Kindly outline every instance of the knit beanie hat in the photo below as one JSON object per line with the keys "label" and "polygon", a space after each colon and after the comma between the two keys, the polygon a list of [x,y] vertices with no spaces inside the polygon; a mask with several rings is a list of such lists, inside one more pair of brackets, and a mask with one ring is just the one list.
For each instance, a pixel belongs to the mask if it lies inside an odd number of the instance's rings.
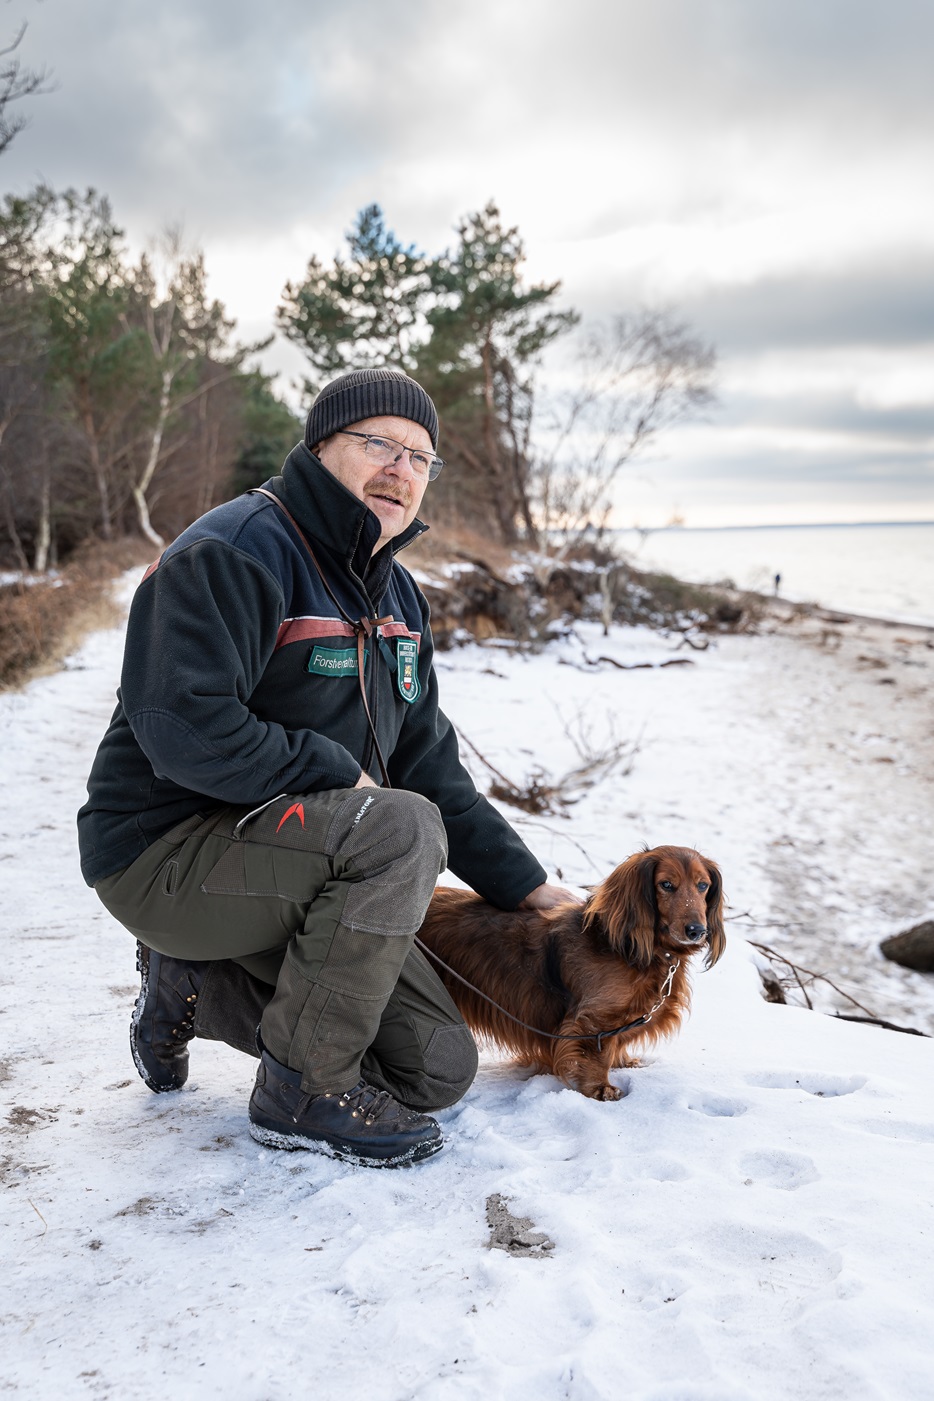
{"label": "knit beanie hat", "polygon": [[347,425],[377,416],[393,416],[410,420],[424,427],[429,434],[433,448],[437,449],[439,429],[437,413],[430,397],[418,383],[403,372],[378,368],[351,372],[332,381],[321,390],[308,413],[304,442],[311,448]]}

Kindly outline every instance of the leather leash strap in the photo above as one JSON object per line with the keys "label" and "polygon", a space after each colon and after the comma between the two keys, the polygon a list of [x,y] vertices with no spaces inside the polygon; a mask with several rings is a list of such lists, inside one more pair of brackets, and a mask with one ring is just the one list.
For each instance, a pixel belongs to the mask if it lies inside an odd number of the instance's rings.
{"label": "leather leash strap", "polygon": [[[369,706],[365,683],[365,641],[370,638],[378,627],[393,621],[392,616],[371,619],[364,616],[355,621],[343,607],[332,590],[307,537],[290,511],[275,494],[261,487],[251,489],[251,494],[261,494],[271,501],[287,517],[308,553],[327,595],[345,623],[352,628],[356,639],[357,663],[359,688],[383,783],[388,789],[391,785]],[[375,646],[372,653],[375,668],[377,664]]]}
{"label": "leather leash strap", "polygon": [[463,985],[494,1007],[516,1025],[552,1041],[596,1041],[598,1053],[602,1051],[604,1040],[647,1024],[664,1003],[670,994],[675,974],[680,965],[680,959],[671,963],[658,999],[646,1014],[619,1027],[598,1033],[555,1034],[526,1023],[508,1011],[452,968],[421,940],[417,936],[414,942],[426,955]]}

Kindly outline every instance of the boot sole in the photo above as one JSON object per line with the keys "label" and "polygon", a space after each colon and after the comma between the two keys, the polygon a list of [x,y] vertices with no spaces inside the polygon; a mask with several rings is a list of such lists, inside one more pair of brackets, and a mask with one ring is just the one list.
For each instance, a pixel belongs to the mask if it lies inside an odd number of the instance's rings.
{"label": "boot sole", "polygon": [[317,1152],[335,1159],[363,1167],[386,1168],[406,1167],[432,1156],[444,1147],[443,1137],[415,1145],[404,1153],[390,1157],[377,1157],[362,1155],[346,1145],[334,1143],[327,1139],[314,1139],[298,1134],[287,1134],[267,1127],[250,1120],[249,1131],[252,1138],[263,1146],[286,1151],[304,1150]]}

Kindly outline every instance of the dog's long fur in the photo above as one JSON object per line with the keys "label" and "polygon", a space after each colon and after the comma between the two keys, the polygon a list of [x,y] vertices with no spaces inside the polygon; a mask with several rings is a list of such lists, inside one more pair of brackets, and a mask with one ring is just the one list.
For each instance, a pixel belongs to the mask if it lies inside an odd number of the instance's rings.
{"label": "dog's long fur", "polygon": [[512,1051],[521,1063],[552,1073],[582,1094],[600,1100],[617,1100],[622,1092],[607,1080],[610,1069],[637,1064],[631,1052],[675,1032],[690,1005],[689,959],[703,947],[709,968],[724,950],[721,877],[717,865],[693,851],[665,845],[630,857],[594,890],[586,904],[565,903],[549,911],[500,911],[467,891],[437,889],[418,938],[447,964],[519,1019],[543,1031],[578,1037],[613,1029],[643,1016],[658,1000],[672,961],[680,960],[668,998],[647,1025],[604,1040],[600,1051],[595,1039],[553,1041],[519,1027],[440,968],[436,969],[469,1027],[480,1037]]}

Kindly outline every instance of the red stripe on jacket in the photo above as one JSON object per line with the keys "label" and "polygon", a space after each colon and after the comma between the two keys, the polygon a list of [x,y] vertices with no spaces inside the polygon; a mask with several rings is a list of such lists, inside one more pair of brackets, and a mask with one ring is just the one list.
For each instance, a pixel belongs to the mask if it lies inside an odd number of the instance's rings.
{"label": "red stripe on jacket", "polygon": [[[309,616],[285,619],[279,628],[276,645],[276,649],[289,644],[306,641],[328,636],[355,637],[353,627],[339,618]],[[420,645],[420,633],[410,631],[404,623],[392,621],[379,628],[380,634],[386,637],[402,636],[413,640]]]}

